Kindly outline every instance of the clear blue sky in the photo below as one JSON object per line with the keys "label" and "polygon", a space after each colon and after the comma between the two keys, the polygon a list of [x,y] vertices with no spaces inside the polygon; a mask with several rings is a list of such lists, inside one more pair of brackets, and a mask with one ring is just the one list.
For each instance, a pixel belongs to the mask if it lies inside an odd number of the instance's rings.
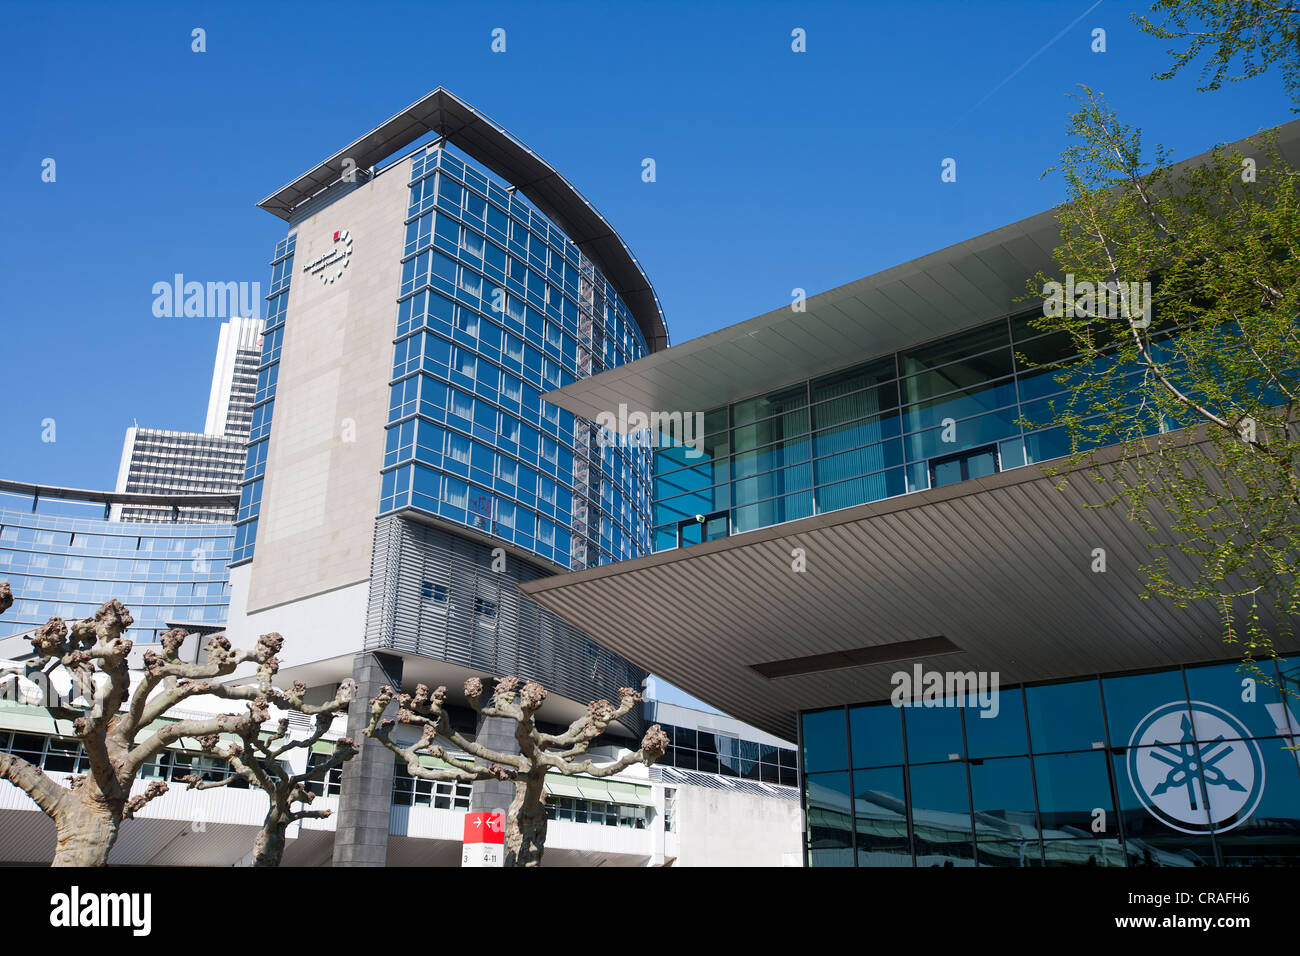
{"label": "clear blue sky", "polygon": [[[1047,208],[1063,198],[1060,180],[1039,178],[1063,147],[1068,93],[1081,81],[1104,91],[1126,120],[1185,157],[1291,118],[1278,78],[1267,77],[1211,94],[1197,93],[1193,75],[1160,83],[1149,76],[1167,63],[1161,46],[1130,25],[1132,3],[1104,0],[1045,49],[1093,0],[992,0],[976,3],[906,0],[850,3],[87,3],[0,3],[0,73],[6,94],[0,156],[0,359],[0,477],[94,488],[111,488],[128,424],[201,430],[219,319],[154,318],[151,287],[179,272],[194,280],[269,282],[268,260],[285,224],[254,206],[258,200],[436,86],[443,85],[503,125],[562,171],[619,230],[656,284],[675,343],[785,304],[793,287],[825,290]],[[940,183],[943,158],[958,160],[958,183]],[[807,30],[807,53],[791,53],[791,30]],[[1107,53],[1091,53],[1091,30],[1106,29]],[[192,28],[206,30],[207,53],[191,53]],[[490,52],[491,30],[506,29],[507,52]],[[657,183],[640,181],[644,157],[657,161]],[[45,157],[57,160],[57,182],[40,181]],[[45,418],[56,419],[56,442],[40,441]]]}

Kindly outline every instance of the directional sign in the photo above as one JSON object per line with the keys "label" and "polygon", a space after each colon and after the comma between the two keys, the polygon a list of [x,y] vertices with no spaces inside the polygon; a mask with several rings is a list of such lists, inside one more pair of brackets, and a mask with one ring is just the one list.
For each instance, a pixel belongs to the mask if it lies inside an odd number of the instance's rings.
{"label": "directional sign", "polygon": [[504,865],[505,814],[501,813],[485,812],[472,812],[465,815],[462,860],[462,867],[500,867]]}

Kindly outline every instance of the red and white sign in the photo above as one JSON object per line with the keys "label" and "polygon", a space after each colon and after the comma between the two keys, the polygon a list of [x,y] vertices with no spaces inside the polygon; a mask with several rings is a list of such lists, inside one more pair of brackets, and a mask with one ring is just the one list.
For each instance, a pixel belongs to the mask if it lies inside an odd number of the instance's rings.
{"label": "red and white sign", "polygon": [[499,867],[504,865],[505,814],[501,813],[485,812],[472,812],[465,815],[462,860],[462,867]]}

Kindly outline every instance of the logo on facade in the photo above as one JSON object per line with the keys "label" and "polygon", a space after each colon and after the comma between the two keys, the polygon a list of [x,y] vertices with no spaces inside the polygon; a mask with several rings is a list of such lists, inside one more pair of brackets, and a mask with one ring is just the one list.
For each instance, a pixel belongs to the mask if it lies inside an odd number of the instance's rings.
{"label": "logo on facade", "polygon": [[1229,830],[1248,819],[1258,806],[1265,783],[1264,758],[1256,742],[1248,739],[1250,731],[1232,713],[1213,705],[1192,700],[1190,708],[1180,700],[1157,707],[1137,723],[1127,749],[1127,767],[1131,786],[1149,813],[1167,826],[1185,833],[1199,834]]}
{"label": "logo on facade", "polygon": [[323,284],[331,284],[342,276],[350,262],[353,240],[348,229],[334,231],[333,244],[329,251],[304,265],[303,272],[319,276]]}

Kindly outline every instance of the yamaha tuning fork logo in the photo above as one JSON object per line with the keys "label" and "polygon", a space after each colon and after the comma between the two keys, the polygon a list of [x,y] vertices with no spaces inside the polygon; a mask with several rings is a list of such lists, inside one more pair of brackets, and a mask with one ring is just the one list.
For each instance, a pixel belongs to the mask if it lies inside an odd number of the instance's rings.
{"label": "yamaha tuning fork logo", "polygon": [[333,244],[329,251],[304,265],[303,271],[313,275],[318,275],[323,284],[331,284],[343,275],[350,262],[353,240],[348,229],[343,229],[333,232]]}
{"label": "yamaha tuning fork logo", "polygon": [[1265,776],[1262,754],[1256,742],[1249,739],[1249,731],[1234,715],[1214,705],[1192,700],[1190,707],[1180,700],[1157,707],[1137,724],[1127,748],[1127,766],[1130,783],[1147,810],[1164,824],[1183,833],[1199,834],[1229,830],[1246,820],[1256,810],[1263,791]]}

